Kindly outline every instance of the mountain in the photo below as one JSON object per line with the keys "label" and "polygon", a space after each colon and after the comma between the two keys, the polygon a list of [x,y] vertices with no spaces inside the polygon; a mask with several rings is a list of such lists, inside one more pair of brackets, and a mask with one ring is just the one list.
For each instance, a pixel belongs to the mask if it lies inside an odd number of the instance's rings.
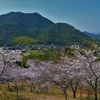
{"label": "mountain", "polygon": [[96,33],[91,33],[84,31],[83,33],[89,36],[94,39],[100,39],[100,32]]}
{"label": "mountain", "polygon": [[45,43],[49,43],[47,44],[51,43],[63,45],[67,45],[65,44],[69,45],[74,44],[85,44],[92,40],[91,38],[80,31],[76,29],[72,26],[66,23],[58,23],[54,24],[50,26],[45,28],[42,33],[44,34],[39,35],[39,39],[43,41]]}
{"label": "mountain", "polygon": [[100,32],[94,32],[92,33],[91,34],[99,35],[100,33]]}
{"label": "mountain", "polygon": [[[17,37],[17,42],[20,36],[21,37],[26,36],[24,37],[24,41],[27,36],[29,38],[27,39],[33,38],[33,42],[35,39],[37,42],[38,43],[51,44],[51,43],[60,45],[64,45],[75,44],[75,43],[80,44],[85,44],[90,42],[93,40],[90,37],[80,31],[76,29],[72,26],[66,23],[54,23],[50,20],[44,17],[37,13],[30,13],[14,12],[10,12],[10,13],[2,15],[0,15],[0,45],[12,45],[17,44],[13,41],[15,41]],[[20,40],[20,44],[23,40],[23,38],[21,42]],[[21,38],[19,39],[21,40]]]}
{"label": "mountain", "polygon": [[34,38],[38,36],[38,35],[41,31],[42,29],[51,24],[53,24],[53,22],[41,16],[40,14],[36,13],[31,13],[27,14],[19,12],[10,12],[10,13],[3,15],[0,16],[0,40],[3,42],[0,42],[2,44],[7,44],[13,41],[10,41],[15,37],[23,35],[26,36],[34,37]]}

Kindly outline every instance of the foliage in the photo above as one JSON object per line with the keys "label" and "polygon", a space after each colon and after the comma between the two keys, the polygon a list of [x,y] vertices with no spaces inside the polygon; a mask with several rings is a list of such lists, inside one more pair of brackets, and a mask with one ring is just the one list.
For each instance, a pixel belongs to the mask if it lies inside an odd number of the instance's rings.
{"label": "foliage", "polygon": [[76,50],[69,48],[65,48],[65,55],[67,55],[69,57],[73,57],[74,55],[74,51]]}
{"label": "foliage", "polygon": [[16,37],[13,41],[15,42],[14,43],[27,45],[30,44],[37,42],[39,40],[34,39],[30,37],[23,36],[18,36],[20,37]]}
{"label": "foliage", "polygon": [[20,62],[15,62],[20,66],[26,68],[29,66],[26,66],[26,63],[28,59],[36,59],[42,61],[52,61],[53,63],[57,63],[61,60],[60,55],[61,57],[61,52],[60,51],[56,51],[56,50],[51,52],[41,53],[40,53],[36,50],[34,50],[30,52],[30,54],[26,56],[22,55],[22,61]]}

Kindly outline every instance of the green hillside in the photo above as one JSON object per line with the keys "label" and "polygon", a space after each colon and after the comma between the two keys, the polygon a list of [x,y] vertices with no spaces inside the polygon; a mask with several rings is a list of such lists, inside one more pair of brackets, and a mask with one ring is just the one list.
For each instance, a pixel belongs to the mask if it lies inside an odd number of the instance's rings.
{"label": "green hillside", "polygon": [[68,45],[75,44],[85,44],[90,42],[91,41],[93,40],[88,36],[84,34],[80,31],[76,29],[72,26],[68,24],[64,23],[58,23],[54,24],[50,26],[45,28],[42,33],[44,34],[39,35],[39,37],[38,38],[44,43],[50,44],[51,43],[63,45],[67,45],[66,44]]}
{"label": "green hillside", "polygon": [[22,36],[18,36],[20,37],[16,37],[13,41],[14,43],[27,45],[30,44],[37,42],[39,41],[30,37]]}
{"label": "green hillside", "polygon": [[[0,15],[0,45],[14,45],[19,42],[19,43],[23,43],[18,40],[20,40],[19,38],[16,40],[15,38],[19,37],[22,36],[30,37],[34,39],[38,40],[38,43],[50,44],[52,43],[60,45],[64,45],[77,44],[84,44],[91,43],[91,41],[93,41],[90,37],[80,31],[76,29],[72,26],[68,24],[64,23],[54,23],[48,19],[44,17],[37,13],[28,13],[14,12],[10,12],[10,13],[2,15]],[[27,39],[26,40],[27,42]]]}

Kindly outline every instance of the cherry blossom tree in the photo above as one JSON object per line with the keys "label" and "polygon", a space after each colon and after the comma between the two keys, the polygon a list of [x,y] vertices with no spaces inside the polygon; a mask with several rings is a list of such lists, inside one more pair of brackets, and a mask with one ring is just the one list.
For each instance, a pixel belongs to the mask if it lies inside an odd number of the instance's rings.
{"label": "cherry blossom tree", "polygon": [[[5,82],[6,82],[10,83],[8,82],[12,80],[11,73],[14,73],[13,72],[14,71],[11,72],[12,69],[13,71],[13,67],[17,67],[16,68],[18,67],[16,63],[16,61],[22,60],[21,59],[20,53],[22,52],[16,51],[1,51],[0,54],[0,83]],[[9,89],[9,85],[8,83],[8,87]],[[14,74],[14,75],[15,75],[16,74]]]}
{"label": "cherry blossom tree", "polygon": [[62,59],[62,61],[60,63],[56,64],[49,62],[42,62],[38,65],[41,67],[38,67],[39,69],[38,75],[39,73],[41,77],[40,79],[42,79],[41,82],[45,81],[46,82],[50,81],[56,84],[61,91],[63,91],[63,92],[65,96],[65,100],[67,100],[67,90],[70,86],[71,87],[73,92],[73,96],[75,99],[76,95],[75,93],[78,87],[81,83],[81,78],[82,80],[81,76],[81,72],[80,68],[82,64],[81,65],[80,61],[72,58],[68,58],[67,56],[63,56]]}
{"label": "cherry blossom tree", "polygon": [[69,64],[70,68],[70,71],[69,76],[70,76],[69,80],[69,84],[72,90],[73,94],[73,98],[76,98],[76,91],[80,85],[81,85],[83,81],[81,72],[81,68],[79,67],[82,67],[81,62],[79,60],[73,59],[70,58],[69,61],[67,60]]}
{"label": "cherry blossom tree", "polygon": [[82,53],[79,52],[78,55],[79,59],[80,59],[82,64],[83,64],[82,68],[83,72],[83,77],[88,84],[90,85],[94,92],[94,100],[98,100],[97,94],[98,88],[100,81],[100,66],[99,55],[98,53],[95,57],[94,52],[94,50],[89,50],[91,49],[87,50],[84,49],[84,52],[83,50],[81,51]]}
{"label": "cherry blossom tree", "polygon": [[65,96],[65,100],[67,100],[67,90],[69,86],[69,73],[68,75],[69,71],[67,68],[69,67],[61,63],[57,64],[53,64],[49,62],[46,62],[39,65],[42,66],[41,70],[40,70],[42,77],[45,77],[45,81],[50,81],[55,84],[56,84],[58,88],[59,90],[60,88],[61,92],[62,90]]}
{"label": "cherry blossom tree", "polygon": [[[38,67],[36,67],[36,63],[38,63],[34,60],[30,59],[27,61],[27,66],[29,66],[23,74],[23,76],[25,76],[26,83],[27,82],[30,86],[30,92],[34,91],[33,90],[34,87],[34,89],[38,94],[40,91],[39,87],[37,87],[37,84],[41,82],[39,77],[40,75],[40,73],[38,71]],[[37,73],[38,73],[38,74],[37,75]]]}

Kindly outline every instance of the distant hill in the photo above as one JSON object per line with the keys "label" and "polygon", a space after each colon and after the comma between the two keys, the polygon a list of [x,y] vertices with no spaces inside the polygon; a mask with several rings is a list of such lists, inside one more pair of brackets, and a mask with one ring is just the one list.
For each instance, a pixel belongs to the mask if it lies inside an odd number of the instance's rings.
{"label": "distant hill", "polygon": [[51,43],[63,45],[67,45],[65,44],[69,45],[74,44],[85,44],[92,40],[91,38],[80,31],[76,29],[72,26],[68,24],[64,23],[58,23],[54,24],[50,26],[45,28],[42,33],[44,33],[38,36],[40,37],[37,37],[45,43],[49,43],[47,44]]}
{"label": "distant hill", "polygon": [[99,35],[100,33],[100,32],[92,32],[91,34]]}
{"label": "distant hill", "polygon": [[[66,23],[54,23],[48,19],[44,17],[37,13],[29,13],[15,12],[10,12],[10,13],[2,15],[0,15],[0,45],[14,45],[18,43],[13,41],[20,40],[20,44],[21,42],[21,37],[25,37],[24,38],[24,41],[26,37],[31,38],[33,38],[33,40],[37,40],[37,43],[51,44],[51,43],[60,45],[64,45],[77,44],[86,44],[91,42],[93,40],[90,37],[80,31],[76,29],[72,26]],[[33,43],[34,45],[34,41],[30,43]],[[22,39],[23,42],[23,38]],[[35,42],[36,44],[36,41]]]}
{"label": "distant hill", "polygon": [[97,33],[91,33],[84,31],[83,33],[89,36],[94,39],[100,39],[100,33],[99,32]]}

